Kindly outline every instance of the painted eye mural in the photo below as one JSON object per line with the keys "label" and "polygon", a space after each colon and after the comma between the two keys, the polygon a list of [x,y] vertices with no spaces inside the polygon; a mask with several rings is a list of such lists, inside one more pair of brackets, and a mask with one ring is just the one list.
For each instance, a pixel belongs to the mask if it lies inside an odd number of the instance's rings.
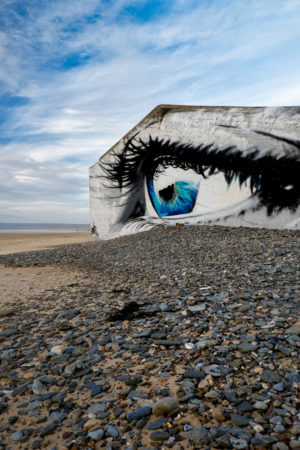
{"label": "painted eye mural", "polygon": [[[220,123],[214,125],[215,136],[211,133],[203,133],[200,125],[195,144],[176,139],[176,133],[157,136],[148,129],[136,132],[123,140],[122,145],[108,153],[107,157],[99,161],[96,176],[92,172],[91,195],[97,196],[95,186],[102,185],[97,200],[102,212],[102,217],[92,209],[92,223],[95,227],[95,234],[108,238],[137,231],[159,225],[180,223],[191,224],[208,224],[256,226],[275,228],[299,228],[300,192],[300,140],[263,130],[245,129],[238,125]],[[198,129],[192,129],[195,135]]]}
{"label": "painted eye mural", "polygon": [[[197,196],[199,187],[199,182],[184,180],[185,179],[178,180],[181,171],[177,171],[174,177],[169,174],[170,170],[166,169],[162,171],[162,175],[159,171],[157,175],[154,170],[150,170],[146,178],[148,193],[151,203],[159,217],[164,217],[176,215],[188,214],[193,210]],[[184,178],[186,174],[184,172],[181,177]],[[164,184],[160,183],[164,180]]]}

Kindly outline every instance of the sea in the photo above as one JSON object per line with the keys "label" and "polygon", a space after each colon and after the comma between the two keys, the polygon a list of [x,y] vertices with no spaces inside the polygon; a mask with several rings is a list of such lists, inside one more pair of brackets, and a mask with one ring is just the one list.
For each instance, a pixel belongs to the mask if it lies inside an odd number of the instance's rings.
{"label": "sea", "polygon": [[0,223],[0,232],[51,232],[55,233],[55,232],[59,233],[66,232],[66,233],[71,232],[82,232],[90,230],[90,224],[75,224],[53,223]]}

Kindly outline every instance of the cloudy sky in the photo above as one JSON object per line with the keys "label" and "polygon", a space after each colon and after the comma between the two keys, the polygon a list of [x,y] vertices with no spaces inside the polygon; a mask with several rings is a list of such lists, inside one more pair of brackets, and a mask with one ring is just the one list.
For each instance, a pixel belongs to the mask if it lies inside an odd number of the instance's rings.
{"label": "cloudy sky", "polygon": [[202,105],[300,105],[300,0],[52,0],[0,0],[0,222],[46,222],[89,223],[88,169],[103,153],[159,103]]}

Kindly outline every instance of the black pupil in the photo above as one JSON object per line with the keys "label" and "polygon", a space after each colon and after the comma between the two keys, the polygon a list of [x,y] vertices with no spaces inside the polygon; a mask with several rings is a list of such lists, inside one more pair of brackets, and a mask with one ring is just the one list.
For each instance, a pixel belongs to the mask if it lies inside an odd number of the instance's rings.
{"label": "black pupil", "polygon": [[162,199],[167,202],[168,201],[172,199],[174,192],[174,184],[173,184],[159,191],[159,194]]}

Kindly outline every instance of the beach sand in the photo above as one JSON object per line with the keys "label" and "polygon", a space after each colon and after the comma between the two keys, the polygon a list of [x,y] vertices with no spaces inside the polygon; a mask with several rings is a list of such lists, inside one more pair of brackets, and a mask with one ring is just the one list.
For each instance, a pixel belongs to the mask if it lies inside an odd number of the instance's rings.
{"label": "beach sand", "polygon": [[67,244],[87,242],[94,240],[91,236],[89,232],[66,232],[62,233],[34,232],[0,232],[0,255],[23,252],[26,251],[33,251],[45,249]]}
{"label": "beach sand", "polygon": [[[48,289],[58,288],[63,285],[77,280],[77,275],[59,267],[34,267],[6,268],[0,265],[0,306],[7,305],[17,304],[27,298],[32,297],[41,293]],[[35,232],[0,232],[0,255],[11,254],[22,252],[41,250],[68,244],[89,242],[95,240],[88,232],[65,232],[61,233]]]}
{"label": "beach sand", "polygon": [[[276,449],[300,448],[297,390],[300,386],[299,367],[299,285],[298,278],[300,233],[295,231],[216,227],[175,227],[158,229],[107,241],[94,240],[85,233],[48,234],[44,233],[23,233],[23,238],[31,250],[35,244],[52,249],[0,256],[0,410],[1,414],[0,447],[17,449],[34,448],[92,448],[171,448],[175,450],[206,448],[217,450],[221,448]],[[60,245],[70,241],[72,234],[83,244]],[[19,238],[21,250],[21,232],[9,236],[15,243]]]}

